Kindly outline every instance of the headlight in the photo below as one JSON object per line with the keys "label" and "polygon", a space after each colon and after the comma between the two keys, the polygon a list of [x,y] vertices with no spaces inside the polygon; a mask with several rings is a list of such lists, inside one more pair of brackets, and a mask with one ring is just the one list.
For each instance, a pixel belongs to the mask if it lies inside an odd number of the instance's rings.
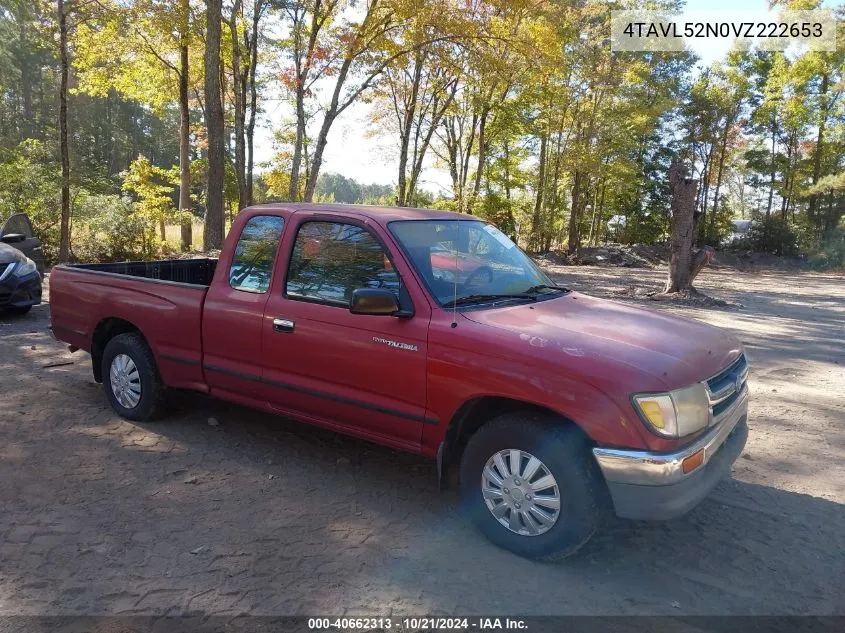
{"label": "headlight", "polygon": [[675,439],[684,437],[704,428],[710,423],[711,413],[707,393],[704,384],[698,383],[692,386],[661,394],[651,394],[635,395],[632,400],[644,420],[654,432],[662,436]]}
{"label": "headlight", "polygon": [[25,257],[23,262],[18,262],[15,266],[13,272],[16,276],[21,277],[28,275],[37,270],[36,264],[29,257]]}

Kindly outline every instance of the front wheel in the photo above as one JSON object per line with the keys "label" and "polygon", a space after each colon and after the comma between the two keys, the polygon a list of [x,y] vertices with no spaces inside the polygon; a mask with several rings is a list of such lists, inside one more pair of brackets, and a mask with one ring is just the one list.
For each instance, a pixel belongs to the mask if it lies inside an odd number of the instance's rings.
{"label": "front wheel", "polygon": [[112,407],[120,416],[133,421],[149,421],[157,417],[162,408],[164,389],[152,352],[141,334],[137,333],[125,333],[114,337],[106,345],[102,360],[102,371],[104,390]]}
{"label": "front wheel", "polygon": [[531,558],[560,559],[572,554],[588,541],[599,523],[600,513],[601,478],[584,435],[577,427],[529,413],[504,414],[480,428],[469,440],[462,458],[460,472],[462,496],[474,522],[481,532],[494,543],[517,554]]}

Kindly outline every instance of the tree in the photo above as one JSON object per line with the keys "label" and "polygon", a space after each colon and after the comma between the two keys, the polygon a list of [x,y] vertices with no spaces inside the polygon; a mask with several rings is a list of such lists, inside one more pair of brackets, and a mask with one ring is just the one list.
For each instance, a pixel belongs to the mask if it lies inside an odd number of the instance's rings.
{"label": "tree", "polygon": [[693,290],[692,284],[695,277],[704,265],[712,259],[713,249],[709,247],[702,248],[694,257],[692,249],[695,238],[696,214],[696,201],[699,184],[697,180],[687,177],[687,170],[675,159],[669,169],[669,183],[672,197],[671,208],[672,215],[671,226],[671,238],[669,271],[664,293],[675,293]]}
{"label": "tree", "polygon": [[234,164],[238,193],[238,210],[252,204],[253,188],[252,184],[254,161],[254,134],[257,106],[257,83],[256,79],[258,50],[258,32],[261,19],[268,4],[268,0],[255,0],[252,6],[251,20],[245,13],[243,0],[235,0],[228,21],[231,40],[232,56],[232,75],[233,113],[235,148]]}
{"label": "tree", "polygon": [[[337,118],[376,84],[391,64],[416,51],[435,43],[459,38],[458,34],[441,29],[455,12],[449,2],[412,3],[405,0],[370,0],[356,12],[344,12],[345,5],[338,0],[309,0],[292,2],[285,5],[285,16],[291,33],[284,47],[293,64],[283,75],[283,82],[294,98],[296,115],[296,135],[293,144],[289,198],[309,201],[313,198],[330,132]],[[303,161],[307,141],[308,103],[315,100],[314,86],[324,80],[329,101],[311,109],[320,117],[309,161]],[[422,37],[408,41],[402,40],[399,33],[416,20],[431,27]],[[300,174],[304,164],[307,171],[304,189],[300,192]]]}
{"label": "tree", "polygon": [[142,221],[144,228],[143,249],[147,257],[157,252],[155,245],[155,232],[158,227],[161,243],[165,241],[165,224],[175,218],[177,212],[172,203],[174,185],[178,178],[175,170],[167,170],[155,166],[141,154],[130,166],[124,177],[123,186],[124,191],[134,195],[137,199],[135,206],[135,215]]}
{"label": "tree", "polygon": [[68,132],[68,79],[69,69],[67,7],[64,0],[57,0],[57,9],[59,40],[60,68],[59,113],[61,176],[61,217],[59,261],[63,263],[69,261],[70,249],[70,166]]}
{"label": "tree", "polygon": [[224,230],[224,200],[223,196],[225,152],[224,143],[224,114],[221,99],[220,70],[222,0],[207,0],[206,23],[205,78],[205,108],[208,155],[206,210],[204,233],[204,247],[205,251],[222,248]]}
{"label": "tree", "polygon": [[79,89],[92,96],[107,97],[113,89],[130,99],[148,106],[161,116],[176,102],[179,114],[179,161],[180,184],[179,201],[182,250],[190,250],[192,243],[192,210],[190,164],[191,160],[190,83],[194,64],[190,61],[193,44],[197,39],[191,19],[190,0],[179,0],[173,3],[163,3],[156,0],[134,0],[125,4],[110,0],[96,0],[88,20],[78,29],[75,67],[79,76]]}
{"label": "tree", "polygon": [[245,33],[245,40],[248,40],[249,60],[248,86],[249,100],[249,118],[246,125],[247,164],[246,168],[247,194],[246,205],[252,205],[254,198],[254,139],[255,127],[258,109],[257,69],[258,57],[258,39],[260,23],[263,15],[269,4],[269,0],[254,0],[253,6],[251,31]]}
{"label": "tree", "polygon": [[190,160],[190,139],[189,64],[189,19],[190,11],[189,0],[180,0],[179,43],[179,68],[178,72],[180,125],[179,135],[179,209],[181,216],[181,228],[180,233],[182,250],[186,251],[192,248],[193,237],[191,208],[192,204],[190,191],[191,183]]}
{"label": "tree", "polygon": [[[12,192],[31,185],[40,210],[30,209],[51,258],[106,257],[138,251],[133,227],[115,248],[97,248],[98,234],[124,221],[138,228],[137,202],[125,202],[122,175],[142,155],[151,167],[168,172],[179,163],[179,213],[160,216],[182,224],[182,248],[191,247],[191,204],[207,205],[207,246],[222,244],[225,208],[231,217],[256,197],[428,205],[476,214],[492,221],[532,251],[576,250],[606,240],[610,220],[618,228],[611,237],[627,243],[664,241],[670,234],[672,189],[664,176],[676,156],[698,181],[693,232],[704,244],[718,244],[734,217],[759,219],[767,214],[785,237],[798,236],[807,255],[825,249],[820,261],[837,262],[844,200],[836,178],[845,170],[843,52],[733,51],[726,60],[694,72],[691,54],[609,52],[607,3],[597,0],[563,3],[540,0],[477,0],[460,6],[446,0],[369,0],[291,0],[209,0],[6,0],[0,8],[0,171],[6,176],[5,199],[21,202]],[[390,140],[396,155],[395,187],[363,185],[320,171],[333,126],[356,104],[374,104],[373,128]],[[277,155],[256,179],[254,137],[263,94],[280,86],[293,115],[278,126]],[[420,183],[425,166],[445,170],[452,190],[434,196]],[[162,248],[160,218],[145,253],[154,258]],[[777,0],[776,6],[812,8],[818,0]],[[654,9],[677,9],[678,0],[655,0]]]}
{"label": "tree", "polygon": [[246,171],[245,122],[246,108],[245,101],[248,78],[244,78],[244,68],[242,67],[240,38],[238,30],[238,21],[243,18],[242,11],[242,0],[235,0],[229,20],[232,48],[232,66],[233,76],[232,86],[234,97],[234,118],[235,154],[235,173],[238,190],[238,212],[246,206],[247,198]]}
{"label": "tree", "polygon": [[397,60],[386,69],[383,82],[374,92],[381,107],[374,110],[374,121],[382,131],[389,130],[391,135],[398,138],[398,184],[396,202],[397,206],[410,206],[413,202],[425,159],[435,133],[455,96],[458,85],[456,70],[451,68],[448,58],[451,47],[443,46],[439,48],[433,46],[419,49],[407,56]]}

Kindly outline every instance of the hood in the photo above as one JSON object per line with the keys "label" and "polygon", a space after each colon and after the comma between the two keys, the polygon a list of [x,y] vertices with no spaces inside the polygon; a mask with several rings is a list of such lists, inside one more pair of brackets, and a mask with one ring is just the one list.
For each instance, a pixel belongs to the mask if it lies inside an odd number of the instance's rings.
{"label": "hood", "polygon": [[19,262],[24,260],[25,256],[21,251],[7,244],[0,242],[0,266],[14,262]]}
{"label": "hood", "polygon": [[[608,366],[627,366],[648,380],[641,380],[642,389],[674,389],[713,376],[736,359],[742,351],[742,345],[728,332],[699,321],[576,293],[571,293],[563,297],[496,309],[465,311],[462,316],[479,324],[518,334],[520,339],[538,351],[560,351],[560,358],[570,369],[587,368],[600,379],[606,376]],[[593,362],[573,362],[576,358]]]}

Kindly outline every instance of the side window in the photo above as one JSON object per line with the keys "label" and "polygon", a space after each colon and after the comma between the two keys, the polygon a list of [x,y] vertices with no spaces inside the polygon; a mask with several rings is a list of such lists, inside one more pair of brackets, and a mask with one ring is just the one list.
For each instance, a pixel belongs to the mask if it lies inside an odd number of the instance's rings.
{"label": "side window", "polygon": [[256,216],[249,220],[244,227],[234,253],[229,273],[229,282],[232,289],[256,293],[265,293],[269,287],[275,255],[278,248],[284,225],[283,218],[276,216]]}
{"label": "side window", "polygon": [[381,245],[366,229],[354,225],[332,222],[315,221],[303,223],[298,232],[289,266],[286,294],[291,297],[307,299],[348,306],[354,289],[366,287],[389,289],[399,295],[399,277]]}

